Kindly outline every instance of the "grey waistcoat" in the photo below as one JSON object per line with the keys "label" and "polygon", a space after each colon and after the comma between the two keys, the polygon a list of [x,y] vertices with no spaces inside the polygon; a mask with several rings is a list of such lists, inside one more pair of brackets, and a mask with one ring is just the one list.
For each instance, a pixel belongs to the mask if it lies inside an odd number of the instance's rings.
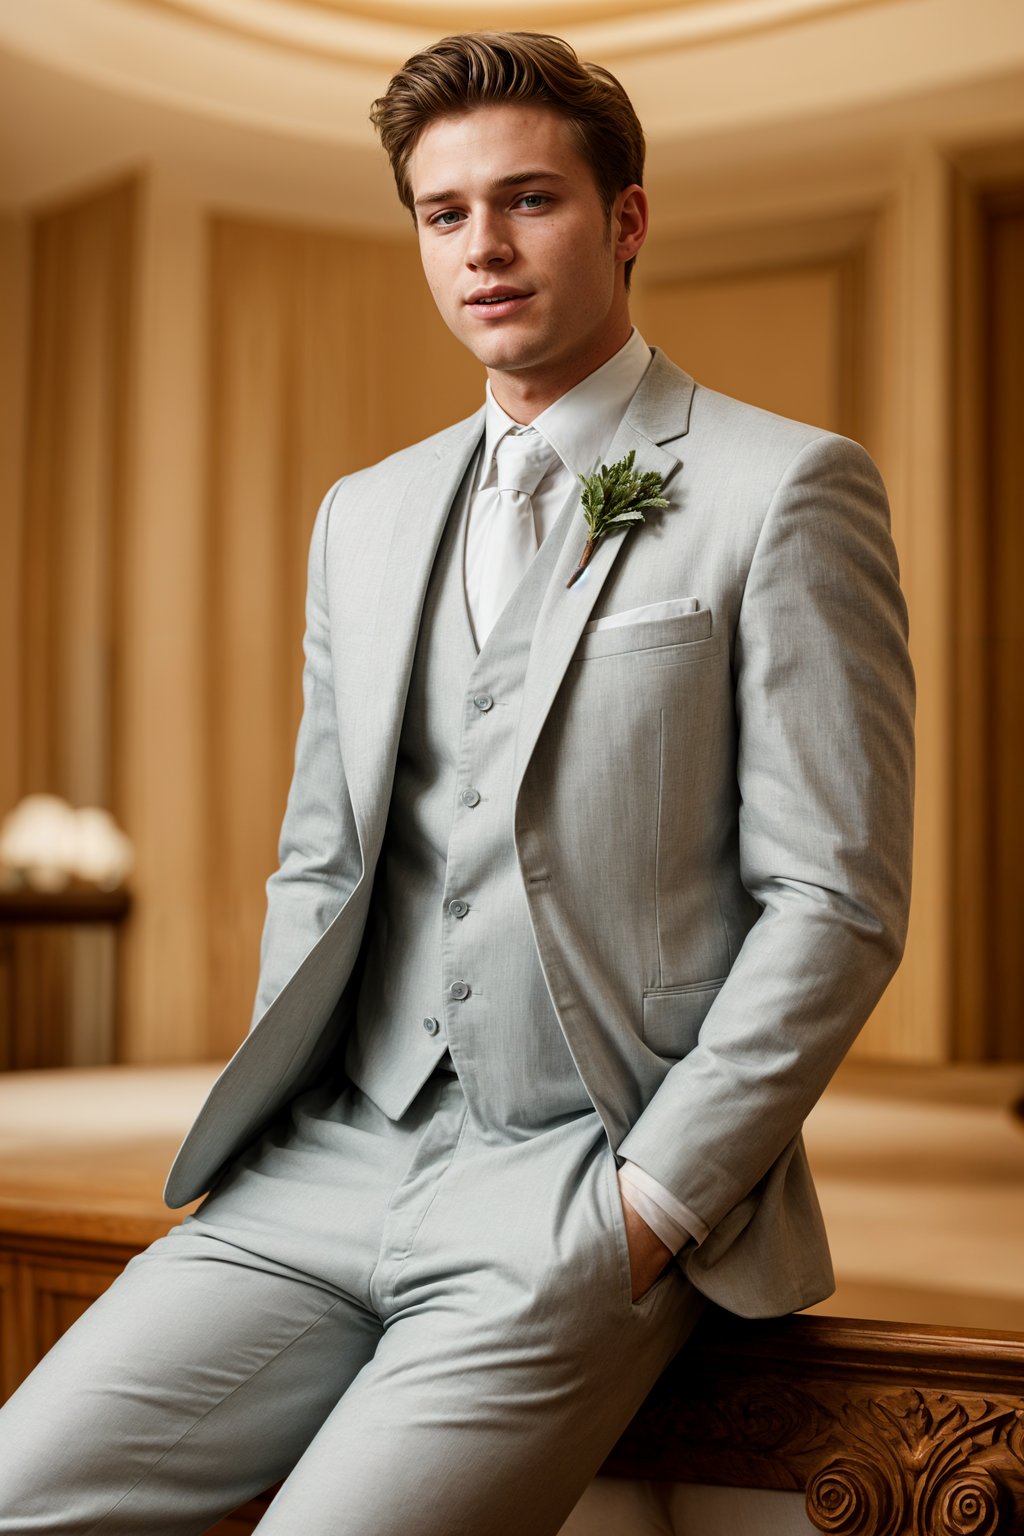
{"label": "grey waistcoat", "polygon": [[478,653],[464,596],[463,555],[470,500],[465,484],[448,519],[428,585],[402,727],[393,791],[368,922],[367,958],[346,1058],[347,1073],[390,1117],[398,1119],[448,1051],[478,1125],[515,1137],[591,1106],[560,1029],[537,956],[513,840],[513,765],[523,683],[536,617],[577,498],[566,507]]}

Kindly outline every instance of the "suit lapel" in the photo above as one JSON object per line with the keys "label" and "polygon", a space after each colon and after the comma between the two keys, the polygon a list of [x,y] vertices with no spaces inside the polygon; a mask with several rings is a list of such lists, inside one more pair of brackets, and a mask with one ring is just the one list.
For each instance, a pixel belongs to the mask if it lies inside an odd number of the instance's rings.
{"label": "suit lapel", "polygon": [[[364,871],[373,868],[389,805],[398,743],[427,585],[448,512],[484,430],[484,409],[446,433],[397,487],[394,500],[382,508],[357,560],[359,590],[373,594],[373,620],[359,603],[350,615],[342,602],[331,635],[342,647],[343,662],[336,668],[346,778],[359,837]],[[538,618],[526,674],[517,742],[514,790],[516,797],[543,725],[600,590],[629,540],[643,539],[644,525],[602,539],[583,578],[567,589],[587,535],[578,501],[573,507]],[[694,383],[657,349],[605,457],[610,464],[634,449],[636,469],[659,472],[671,506],[660,516],[681,515],[672,497],[671,482],[681,463],[677,454],[660,445],[686,435]],[[349,560],[352,551],[341,547],[336,558]],[[351,580],[344,581],[344,590],[354,591]]]}
{"label": "suit lapel", "polygon": [[[357,574],[361,588],[372,595],[373,617],[367,624],[365,607],[350,626],[341,621],[347,653],[337,668],[344,766],[365,869],[373,866],[387,813],[401,727],[428,580],[448,514],[481,436],[485,416],[483,410],[446,433],[430,458],[424,457],[384,514],[391,523],[383,538],[378,534],[367,546]],[[346,559],[346,551],[340,548],[338,558]]]}
{"label": "suit lapel", "polygon": [[[525,680],[517,741],[513,792],[515,799],[541,731],[594,604],[617,559],[628,558],[629,543],[644,537],[644,524],[605,537],[599,543],[584,575],[570,588],[566,586],[579,561],[586,539],[586,523],[577,499],[536,624]],[[612,464],[634,450],[636,472],[655,471],[661,475],[663,490],[671,504],[659,516],[682,515],[672,496],[671,480],[682,463],[677,454],[660,446],[686,434],[695,383],[655,348],[651,364],[636,391],[603,462]]]}

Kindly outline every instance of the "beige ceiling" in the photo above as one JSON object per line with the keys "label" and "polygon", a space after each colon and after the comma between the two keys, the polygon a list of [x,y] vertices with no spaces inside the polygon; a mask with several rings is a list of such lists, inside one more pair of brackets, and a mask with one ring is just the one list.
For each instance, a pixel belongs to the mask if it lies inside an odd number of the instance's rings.
{"label": "beige ceiling", "polygon": [[760,183],[795,164],[827,181],[844,162],[873,176],[894,146],[1024,131],[1024,0],[638,0],[628,6],[604,0],[385,0],[33,0],[0,8],[0,205],[23,206],[63,195],[66,189],[145,163],[187,180],[212,200],[307,215],[327,206],[340,223],[397,228],[401,221],[366,114],[401,60],[448,29],[507,22],[562,32],[582,54],[613,68],[637,105],[648,134],[650,182],[673,190],[673,207],[710,210],[740,198],[756,205]]}

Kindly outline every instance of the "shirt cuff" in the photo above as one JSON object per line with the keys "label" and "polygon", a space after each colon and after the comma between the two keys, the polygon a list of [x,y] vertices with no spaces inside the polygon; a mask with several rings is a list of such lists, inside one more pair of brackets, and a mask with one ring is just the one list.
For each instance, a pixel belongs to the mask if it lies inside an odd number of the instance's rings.
{"label": "shirt cuff", "polygon": [[617,1171],[620,1193],[674,1255],[691,1237],[699,1245],[708,1234],[708,1227],[685,1205],[646,1171],[630,1161],[625,1161]]}

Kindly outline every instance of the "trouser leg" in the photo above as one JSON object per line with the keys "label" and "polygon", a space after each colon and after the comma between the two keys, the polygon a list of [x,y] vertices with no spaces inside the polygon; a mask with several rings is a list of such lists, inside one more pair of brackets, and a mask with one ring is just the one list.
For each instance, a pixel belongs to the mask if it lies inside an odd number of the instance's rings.
{"label": "trouser leg", "polygon": [[216,1240],[181,1232],[161,1240],[137,1260],[66,1334],[0,1412],[0,1532],[7,1536],[60,1532],[60,1536],[183,1536],[204,1531],[220,1517],[289,1472],[360,1368],[372,1354],[381,1332],[377,1319],[348,1299]]}
{"label": "trouser leg", "polygon": [[382,1536],[553,1536],[664,1367],[685,1340],[701,1312],[702,1302],[675,1264],[637,1305],[630,1301],[628,1256],[612,1157],[594,1116],[586,1121],[517,1146],[473,1147],[467,1138],[432,1192],[430,1204],[393,1202],[387,1253],[402,1256],[379,1267],[373,1287],[386,1327],[374,1357],[325,1422],[261,1523],[260,1536]]}
{"label": "trouser leg", "polygon": [[0,1536],[188,1536],[292,1470],[261,1528],[269,1536],[550,1536],[563,1519],[699,1313],[700,1301],[674,1264],[643,1301],[631,1305],[628,1253],[612,1153],[593,1113],[513,1142],[469,1124],[457,1082],[430,1086],[401,1125],[393,1126],[359,1096],[306,1101],[291,1130],[278,1127],[239,1160],[195,1218],[139,1258],[64,1339],[0,1415]]}
{"label": "trouser leg", "polygon": [[56,1346],[0,1412],[0,1536],[47,1532],[67,1536],[178,1536],[203,1531],[218,1517],[287,1474],[377,1344],[382,1327],[367,1298],[367,1281],[377,1260],[387,1205],[433,1116],[443,1084],[431,1086],[396,1126],[358,1093],[328,1087],[297,1100],[289,1113],[234,1162],[197,1214],[137,1258]]}

